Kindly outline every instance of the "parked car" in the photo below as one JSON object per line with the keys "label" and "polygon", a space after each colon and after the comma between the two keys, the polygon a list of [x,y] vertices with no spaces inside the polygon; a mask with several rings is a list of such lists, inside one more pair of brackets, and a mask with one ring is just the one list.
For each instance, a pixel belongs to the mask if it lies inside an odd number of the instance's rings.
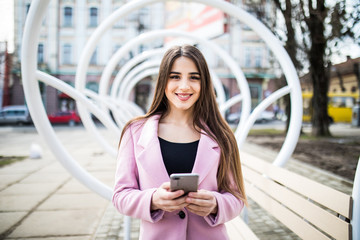
{"label": "parked car", "polygon": [[258,123],[260,122],[263,123],[271,121],[275,119],[274,113],[270,111],[263,111],[262,113],[261,111],[260,117],[259,115],[255,122]]}
{"label": "parked car", "polygon": [[25,105],[14,105],[12,106],[7,106],[1,109],[0,114],[0,124],[16,124],[21,125],[33,123],[28,109]]}
{"label": "parked car", "polygon": [[74,111],[64,111],[58,112],[57,113],[48,115],[49,121],[53,124],[69,124],[69,126],[73,126],[76,124],[81,122],[81,120],[78,114]]}
{"label": "parked car", "polygon": [[238,124],[239,122],[241,113],[240,112],[237,112],[233,113],[229,113],[231,114],[227,115],[226,120],[229,124]]}
{"label": "parked car", "polygon": [[[260,114],[255,121],[255,123],[263,123],[268,122],[274,120],[274,113],[270,111],[264,111],[260,113]],[[229,124],[238,124],[239,122],[241,113],[239,112],[235,112],[237,113],[232,113],[228,115],[226,119]]]}

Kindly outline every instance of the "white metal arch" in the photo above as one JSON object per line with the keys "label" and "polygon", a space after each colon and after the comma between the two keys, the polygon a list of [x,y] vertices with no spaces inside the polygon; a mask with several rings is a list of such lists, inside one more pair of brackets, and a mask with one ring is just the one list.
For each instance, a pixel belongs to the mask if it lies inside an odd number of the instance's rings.
{"label": "white metal arch", "polygon": [[[115,78],[112,85],[110,96],[112,98],[117,98],[120,85],[123,79],[133,67],[147,59],[151,59],[164,54],[166,49],[164,48],[156,48],[158,49],[149,50],[141,53],[135,56],[123,66],[115,77]],[[105,81],[100,83],[102,84],[106,84],[107,82]],[[112,59],[109,60],[112,61]]]}
{"label": "white metal arch", "polygon": [[[128,121],[136,116],[143,114],[143,111],[137,111],[139,110],[131,111],[136,107],[133,106],[135,105],[128,101],[116,101],[116,102],[112,99],[108,97],[101,97],[93,91],[86,89],[84,93],[85,93],[85,95],[89,97],[96,102],[104,104],[106,107],[108,109],[114,113],[113,115],[118,126],[115,127],[122,129],[126,122],[128,122]],[[106,114],[102,114],[104,115],[110,119],[110,115]],[[117,150],[113,148],[115,147],[111,147],[113,151]],[[135,111],[138,113],[134,114]],[[110,147],[108,144],[106,146]]]}
{"label": "white metal arch", "polygon": [[[202,0],[195,1],[216,7],[237,18],[248,25],[263,38],[273,52],[277,56],[287,78],[290,79],[291,84],[289,84],[292,103],[292,110],[297,109],[297,111],[292,112],[290,128],[289,132],[293,132],[292,137],[296,142],[300,129],[301,123],[301,94],[295,90],[298,82],[296,82],[297,78],[296,73],[285,51],[277,39],[258,21],[244,11],[224,1],[214,0],[210,0],[206,1]],[[126,4],[114,14],[104,21],[94,33],[92,38],[90,38],[88,43],[85,48],[82,56],[80,60],[76,78],[75,86],[80,92],[84,92],[85,88],[85,81],[87,66],[86,66],[94,49],[95,44],[100,37],[101,33],[109,26],[120,17],[130,12],[148,4],[161,1],[151,0],[137,0]],[[34,58],[37,53],[33,51],[36,49],[36,42],[38,39],[38,35],[34,34],[31,38],[29,32],[28,35],[24,34],[24,39],[30,39],[34,41],[27,44],[28,48],[24,48],[24,56],[29,53],[28,59]],[[34,4],[34,10],[42,13],[35,16],[35,13],[29,16],[29,20],[28,24],[34,29],[35,22],[38,23],[40,17],[43,17],[45,9],[44,1],[40,7],[38,1],[33,1],[39,5]],[[79,112],[82,117],[84,125],[89,125],[92,132],[96,132],[95,126],[91,122],[90,115],[80,102],[79,107]],[[291,145],[286,150],[288,151],[280,151],[280,165],[284,163],[291,154],[295,145],[296,144]],[[24,71],[27,71],[31,74],[25,76],[25,80],[29,75],[29,78],[34,77],[34,73],[31,71],[36,69],[36,65],[30,64],[24,67]],[[30,106],[30,111],[38,112],[34,108]],[[27,97],[30,99],[37,97],[29,97],[29,93],[26,93]],[[295,102],[299,103],[300,107],[293,103]],[[32,46],[32,52],[28,49]],[[35,87],[34,92],[39,91]],[[40,98],[35,101],[41,101]],[[282,150],[284,149],[285,141]]]}
{"label": "white metal arch", "polygon": [[[223,1],[212,0],[210,1],[198,0],[198,2],[210,5],[216,7],[246,23],[256,32],[259,34],[273,51],[276,56],[277,56],[286,76],[291,76],[287,78],[292,83],[288,85],[291,87],[290,93],[292,100],[292,109],[299,109],[293,113],[291,117],[295,119],[291,123],[289,132],[293,132],[292,137],[298,137],[300,129],[300,124],[291,124],[301,122],[301,94],[295,90],[296,84],[299,83],[295,81],[297,78],[295,70],[290,63],[289,58],[277,39],[259,22],[250,15],[240,9],[236,8],[232,5]],[[154,0],[140,0],[138,1],[133,1],[125,5],[120,9],[119,9],[117,14],[111,16],[98,28],[90,39],[83,52],[84,53],[81,57],[77,73],[75,87],[83,93],[85,86],[84,86],[87,67],[85,63],[89,62],[90,56],[94,49],[96,41],[100,38],[102,31],[106,30],[106,24],[110,25],[113,21],[117,20],[118,16],[124,15],[147,4],[158,2]],[[79,112],[85,125],[87,125],[94,132],[96,131],[95,126],[91,123],[89,114],[81,104],[79,104]],[[289,148],[284,151],[280,151],[280,161],[279,165],[283,164],[292,152],[295,145],[287,144]],[[293,101],[297,96],[299,101]],[[294,102],[300,103],[300,107],[294,103]],[[285,146],[286,140],[291,139],[287,137],[283,146]]]}
{"label": "white metal arch", "polygon": [[[33,0],[26,20],[23,37],[22,48],[21,65],[25,96],[36,127],[40,135],[44,138],[55,155],[63,166],[76,178],[90,189],[107,199],[111,198],[111,189],[94,178],[80,166],[76,162],[61,144],[57,138],[47,118],[45,110],[42,105],[42,101],[38,84],[36,79],[39,79],[45,83],[55,87],[69,95],[79,102],[81,106],[79,110],[81,115],[89,114],[85,108],[85,106],[102,121],[112,128],[109,118],[101,112],[100,108],[93,104],[84,96],[85,87],[84,83],[87,69],[86,63],[88,63],[93,51],[92,47],[85,49],[79,65],[76,86],[77,91],[59,80],[41,72],[36,72],[36,65],[37,45],[39,37],[41,23],[50,0]],[[225,1],[219,0],[192,0],[192,2],[196,2],[215,7],[246,24],[260,36],[264,40],[278,60],[287,80],[288,86],[277,91],[261,104],[259,106],[247,120],[242,131],[236,131],[236,137],[240,142],[244,139],[256,115],[269,104],[280,97],[286,94],[290,94],[292,110],[288,134],[281,150],[273,164],[280,166],[284,165],[291,155],[295,147],[300,132],[302,111],[300,87],[296,72],[288,56],[280,43],[270,31],[255,18],[241,9]],[[134,0],[125,5],[114,14],[105,20],[105,23],[100,26],[105,29],[108,21],[110,23],[143,6],[157,2],[161,2],[166,0]],[[355,178],[353,195],[354,203],[354,211],[359,213],[359,195],[358,186],[360,181],[359,165]],[[359,239],[360,220],[353,218],[352,225],[355,230],[353,233],[353,239]],[[91,46],[97,39],[93,38],[87,46]],[[95,33],[101,32],[102,28],[98,28]],[[176,1],[182,1],[191,2],[191,0],[173,0]],[[237,101],[241,98],[234,98],[233,101]],[[86,118],[81,117],[83,121],[87,121]]]}
{"label": "white metal arch", "polygon": [[[246,24],[256,32],[265,42],[279,60],[280,65],[283,70],[290,88],[291,108],[291,117],[288,134],[280,151],[273,164],[280,166],[284,165],[291,155],[295,147],[301,129],[302,107],[302,101],[300,87],[297,75],[289,57],[279,41],[265,26],[251,15],[239,8],[235,7],[228,2],[216,0],[195,0],[194,2],[198,2],[218,8],[237,19]],[[94,33],[85,48],[84,53],[79,63],[77,79],[77,85],[75,85],[80,91],[85,87],[84,82],[84,75],[87,69],[86,65],[90,58],[90,53],[92,53],[95,47],[95,45],[109,24],[109,26],[115,21],[132,11],[136,10],[146,5],[162,1],[164,0],[140,0],[129,2],[115,12],[107,19],[99,27]],[[245,129],[245,131],[237,131],[236,137],[243,140],[246,135],[241,132],[247,133],[250,129]],[[85,111],[79,105],[79,111],[80,115],[89,118]],[[242,116],[248,114],[247,108],[243,108]],[[238,128],[242,129],[245,124],[244,121],[239,124]],[[241,149],[241,141],[239,146]],[[85,126],[87,124],[85,120]]]}
{"label": "white metal arch", "polygon": [[[242,92],[243,99],[242,104],[242,113],[239,124],[240,129],[244,125],[246,120],[250,113],[251,107],[250,93],[246,79],[243,73],[239,68],[236,62],[221,48],[212,42],[205,40],[201,38],[185,32],[176,30],[157,30],[150,32],[139,35],[139,36],[131,41],[127,42],[123,47],[118,50],[113,57],[112,62],[118,62],[125,54],[136,46],[144,42],[160,38],[158,37],[177,36],[192,38],[199,43],[203,44],[217,53],[226,63],[233,73]],[[100,38],[104,33],[106,29],[101,25],[98,27],[104,30],[96,32],[90,37],[88,44],[85,47],[84,52],[88,53],[89,51],[93,51],[96,45]],[[85,127],[89,126],[90,130],[92,128],[89,116],[84,109],[83,116],[80,111],[81,106],[78,106],[80,115],[82,119],[87,118],[84,122]],[[81,84],[83,89],[85,86],[85,79],[86,73],[78,73],[76,80],[80,82],[78,85],[79,89]],[[81,58],[77,69],[87,69],[87,67],[81,65],[90,63]],[[105,20],[104,24],[108,24],[107,28],[111,26],[111,22],[106,22]],[[107,70],[108,72],[112,72],[114,70],[108,67]],[[102,81],[109,81],[109,78],[103,78]],[[110,66],[115,67],[116,65],[115,63]],[[220,93],[221,89],[216,91]],[[88,56],[87,54],[82,57]],[[94,39],[98,41],[92,40]],[[75,83],[75,87],[77,86]]]}
{"label": "white metal arch", "polygon": [[[238,84],[242,90],[242,94],[244,95],[244,99],[242,108],[244,113],[241,117],[239,125],[244,124],[246,119],[250,113],[251,105],[249,88],[244,74],[241,70],[229,55],[229,54],[213,43],[208,40],[198,37],[193,34],[181,31],[173,30],[159,30],[145,33],[134,39],[128,42],[114,54],[110,61],[111,64],[105,68],[103,76],[101,80],[101,87],[99,93],[105,95],[111,74],[109,73],[113,72],[117,62],[136,46],[156,38],[168,36],[186,37],[206,46],[207,46],[218,54],[230,68],[233,71]],[[139,60],[134,59],[128,64],[124,70],[120,70],[114,81],[112,89],[112,94],[118,91],[118,88],[123,89],[123,85],[127,85],[128,82],[121,84],[126,73],[132,69],[132,67],[139,63],[139,61],[153,56],[157,53],[163,53],[163,50],[159,50],[159,52],[155,52],[143,54],[140,55]],[[213,71],[211,71],[212,78],[218,98],[218,103],[221,105],[225,103],[226,96],[221,81]],[[123,95],[125,93],[120,90],[119,95]]]}
{"label": "white metal arch", "polygon": [[[111,90],[111,97],[115,98],[119,98],[125,94],[124,90],[131,79],[130,75],[135,71],[134,66],[136,66],[142,62],[146,63],[151,62],[158,63],[155,65],[159,67],[161,59],[159,58],[156,60],[149,60],[144,62],[145,59],[152,57],[157,56],[161,54],[162,57],[166,49],[164,48],[160,48],[154,50],[142,53],[136,56],[127,63],[123,67],[116,76],[113,83]],[[218,102],[220,105],[225,103],[226,99],[225,93],[220,79],[218,77],[211,69],[210,72],[216,92],[217,92]]]}
{"label": "white metal arch", "polygon": [[[160,62],[159,60],[150,60],[152,61],[147,61],[133,68],[132,69],[124,78],[121,82],[121,83],[118,90],[114,90],[119,92],[118,93],[117,99],[122,99],[129,100],[129,95],[134,86],[142,79],[137,77],[135,81],[135,76],[143,71],[148,68],[152,67],[156,67],[157,71],[152,75],[157,75]],[[225,98],[226,98],[223,87],[221,81],[216,74],[212,71],[210,71],[210,72],[214,85],[216,91],[218,96],[218,102],[220,105],[224,104],[226,100]],[[134,66],[137,65],[137,62],[134,62]],[[131,83],[134,82],[136,83]]]}

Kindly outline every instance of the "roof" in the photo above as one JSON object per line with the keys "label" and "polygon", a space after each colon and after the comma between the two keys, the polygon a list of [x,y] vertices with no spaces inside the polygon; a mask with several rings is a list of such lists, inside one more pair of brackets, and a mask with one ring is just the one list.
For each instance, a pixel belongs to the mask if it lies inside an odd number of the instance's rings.
{"label": "roof", "polygon": [[[352,58],[348,57],[347,61],[337,64],[331,66],[331,78],[336,77],[338,77],[339,72],[342,76],[353,74],[354,74],[354,64],[356,63],[360,65],[360,57],[358,58],[350,59]],[[308,73],[301,77],[300,76],[300,81],[305,83],[310,81],[310,73]]]}

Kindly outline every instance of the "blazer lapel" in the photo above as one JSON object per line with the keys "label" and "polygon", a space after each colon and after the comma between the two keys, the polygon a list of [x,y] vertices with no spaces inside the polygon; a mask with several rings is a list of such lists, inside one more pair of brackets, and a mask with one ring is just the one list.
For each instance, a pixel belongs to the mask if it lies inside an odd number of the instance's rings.
{"label": "blazer lapel", "polygon": [[[148,174],[148,179],[153,182],[154,186],[157,187],[163,183],[169,181],[169,177],[165,166],[163,160],[160,145],[158,138],[158,123],[161,116],[160,115],[156,115],[149,118],[144,124],[137,144],[139,148],[138,163],[140,168],[145,169]],[[202,129],[194,166],[192,172],[199,174],[199,184],[203,181],[210,171],[219,164],[220,154],[218,144],[208,136]]]}
{"label": "blazer lapel", "polygon": [[169,181],[169,177],[167,171],[163,162],[160,145],[158,138],[158,123],[161,115],[156,115],[149,118],[145,123],[142,130],[141,129],[141,134],[137,143],[140,150],[138,157],[138,163],[142,169],[145,169],[148,174],[148,178],[154,183],[154,187],[158,187],[164,182]]}
{"label": "blazer lapel", "polygon": [[205,131],[202,130],[197,152],[197,153],[194,165],[192,172],[194,173],[198,173],[199,175],[199,184],[203,181],[209,172],[215,167],[217,168],[219,163],[220,157],[219,147],[217,143],[208,136]]}

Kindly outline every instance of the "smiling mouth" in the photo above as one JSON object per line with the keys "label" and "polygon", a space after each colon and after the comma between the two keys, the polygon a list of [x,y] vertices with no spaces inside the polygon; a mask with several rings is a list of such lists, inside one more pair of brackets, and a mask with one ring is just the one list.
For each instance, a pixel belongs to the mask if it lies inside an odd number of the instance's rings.
{"label": "smiling mouth", "polygon": [[186,101],[187,100],[193,95],[191,94],[182,94],[176,93],[177,97],[182,101]]}

